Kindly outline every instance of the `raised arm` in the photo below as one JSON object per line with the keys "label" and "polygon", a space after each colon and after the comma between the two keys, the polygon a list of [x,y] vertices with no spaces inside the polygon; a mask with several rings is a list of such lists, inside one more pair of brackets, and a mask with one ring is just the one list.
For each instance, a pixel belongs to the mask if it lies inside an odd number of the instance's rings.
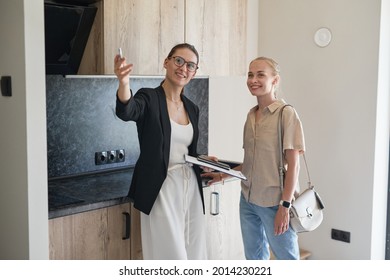
{"label": "raised arm", "polygon": [[115,74],[117,77],[119,82],[118,91],[118,97],[121,102],[125,104],[129,101],[131,97],[130,86],[129,76],[133,68],[133,64],[127,64],[126,59],[125,57],[121,57],[118,53],[114,59],[114,70]]}

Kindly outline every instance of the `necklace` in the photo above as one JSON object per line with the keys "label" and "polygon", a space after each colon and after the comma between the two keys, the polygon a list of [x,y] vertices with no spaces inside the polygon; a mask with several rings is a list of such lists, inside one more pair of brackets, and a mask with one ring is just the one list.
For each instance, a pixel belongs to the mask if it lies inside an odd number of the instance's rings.
{"label": "necklace", "polygon": [[177,111],[180,111],[182,109],[183,105],[182,101],[181,100],[175,101],[167,98],[168,101],[172,102],[174,106],[175,106]]}

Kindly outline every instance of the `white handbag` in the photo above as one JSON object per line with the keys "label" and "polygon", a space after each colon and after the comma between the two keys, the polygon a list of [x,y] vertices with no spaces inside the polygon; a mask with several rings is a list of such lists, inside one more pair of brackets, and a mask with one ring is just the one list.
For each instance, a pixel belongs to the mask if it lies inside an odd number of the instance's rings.
{"label": "white handbag", "polygon": [[[308,187],[297,196],[293,199],[291,208],[290,209],[290,226],[298,233],[303,232],[307,232],[311,231],[315,229],[322,223],[323,219],[323,213],[324,205],[319,195],[315,190],[313,185],[311,183],[309,172],[305,156],[303,153],[304,162],[308,179]],[[290,105],[284,105],[280,111],[278,123],[278,134],[280,157],[279,169],[280,185],[282,192],[284,185],[284,179],[285,169],[283,163],[283,154],[282,141],[283,137],[282,118],[283,109],[287,106],[292,106]]]}

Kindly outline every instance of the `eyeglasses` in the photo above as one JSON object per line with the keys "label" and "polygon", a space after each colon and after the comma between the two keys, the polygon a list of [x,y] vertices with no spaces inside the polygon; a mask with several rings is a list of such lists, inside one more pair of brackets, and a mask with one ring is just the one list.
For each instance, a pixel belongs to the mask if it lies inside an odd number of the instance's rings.
{"label": "eyeglasses", "polygon": [[187,61],[183,58],[179,56],[174,56],[169,58],[173,58],[175,66],[181,67],[185,64],[186,64],[187,70],[191,72],[193,72],[197,70],[199,68],[196,63]]}

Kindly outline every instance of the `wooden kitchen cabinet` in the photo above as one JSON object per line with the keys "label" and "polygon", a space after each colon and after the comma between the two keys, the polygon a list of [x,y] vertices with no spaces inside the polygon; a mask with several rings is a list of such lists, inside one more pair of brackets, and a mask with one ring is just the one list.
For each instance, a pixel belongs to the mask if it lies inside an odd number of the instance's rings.
{"label": "wooden kitchen cabinet", "polygon": [[186,16],[185,35],[186,41],[195,45],[200,53],[201,61],[198,73],[206,75],[221,76],[245,76],[247,71],[247,63],[246,59],[247,55],[247,0],[186,0]]}
{"label": "wooden kitchen cabinet", "polygon": [[98,14],[95,20],[79,71],[79,74],[114,74],[113,63],[114,57],[117,53],[120,46],[124,55],[129,63],[134,63],[133,74],[142,75],[160,75],[164,74],[163,61],[173,45],[184,41],[184,0],[153,0],[149,1],[139,0],[103,0],[96,3],[98,10]]}
{"label": "wooden kitchen cabinet", "polygon": [[131,211],[131,259],[134,260],[142,260],[143,258],[142,250],[141,237],[141,232],[140,215],[140,211],[136,209],[132,206]]}
{"label": "wooden kitchen cabinet", "polygon": [[[123,204],[107,208],[107,259],[112,260],[120,260],[131,259],[131,238],[130,229],[131,216],[130,203]],[[126,230],[126,225],[128,222],[128,227]]]}
{"label": "wooden kitchen cabinet", "polygon": [[131,237],[126,239],[122,239],[125,235],[125,218],[124,212],[129,218],[131,214],[129,202],[118,205],[76,214],[57,218],[49,220],[49,249],[50,259],[57,260],[82,260],[131,259]]}
{"label": "wooden kitchen cabinet", "polygon": [[163,61],[172,47],[177,43],[186,42],[195,45],[200,55],[200,62],[198,75],[216,75],[220,76],[239,75],[246,75],[246,29],[247,0],[215,0],[211,1],[199,0],[101,0],[95,4],[98,10],[80,67],[79,74],[114,74],[113,60],[120,46],[128,62],[134,63],[133,75],[164,75]]}

